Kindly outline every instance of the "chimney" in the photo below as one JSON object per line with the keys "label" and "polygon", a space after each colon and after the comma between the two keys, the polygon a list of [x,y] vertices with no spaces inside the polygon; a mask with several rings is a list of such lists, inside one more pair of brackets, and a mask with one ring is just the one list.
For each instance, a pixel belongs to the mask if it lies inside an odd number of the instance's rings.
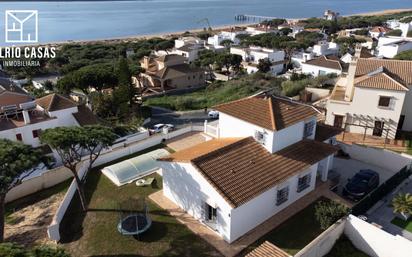
{"label": "chimney", "polygon": [[27,110],[23,110],[22,115],[23,113],[24,122],[26,125],[31,123],[29,112]]}
{"label": "chimney", "polygon": [[358,43],[355,48],[355,52],[354,56],[353,56],[348,69],[348,73],[346,85],[345,96],[345,101],[351,101],[353,97],[354,91],[354,86],[355,74],[356,70],[357,62],[360,57],[361,52],[362,48]]}
{"label": "chimney", "polygon": [[143,67],[141,68],[147,69],[149,68],[149,64],[150,58],[149,56],[144,56],[143,59]]}

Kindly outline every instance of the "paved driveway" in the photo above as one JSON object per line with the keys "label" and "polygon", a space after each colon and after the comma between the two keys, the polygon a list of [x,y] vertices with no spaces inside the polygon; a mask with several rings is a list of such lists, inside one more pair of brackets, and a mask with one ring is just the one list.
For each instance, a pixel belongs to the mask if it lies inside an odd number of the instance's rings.
{"label": "paved driveway", "polygon": [[375,171],[379,173],[380,177],[380,184],[381,184],[391,177],[394,173],[386,169],[367,163],[353,159],[334,158],[333,169],[336,172],[340,175],[340,178],[338,188],[338,194],[341,194],[343,187],[349,179],[353,177],[359,170],[364,169],[370,169]]}
{"label": "paved driveway", "polygon": [[151,122],[146,125],[146,127],[151,128],[156,124],[160,123],[167,124],[173,124],[177,128],[181,128],[190,124],[197,125],[203,125],[205,120],[211,120],[203,110],[192,111],[182,112],[176,112],[162,108],[152,107],[152,113]]}

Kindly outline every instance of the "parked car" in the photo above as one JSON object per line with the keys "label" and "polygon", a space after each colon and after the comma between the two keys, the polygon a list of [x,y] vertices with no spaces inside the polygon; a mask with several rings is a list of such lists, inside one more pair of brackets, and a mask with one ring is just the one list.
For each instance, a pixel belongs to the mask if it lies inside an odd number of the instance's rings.
{"label": "parked car", "polygon": [[215,110],[212,110],[208,112],[208,116],[209,118],[213,118],[215,119],[219,118],[219,112]]}
{"label": "parked car", "polygon": [[169,132],[170,130],[174,130],[174,125],[170,124],[156,124],[156,126],[155,124],[151,130],[151,132],[155,133],[159,133],[163,131],[164,128],[168,128]]}
{"label": "parked car", "polygon": [[364,169],[366,170],[361,170],[352,177],[345,186],[342,193],[344,197],[357,201],[361,199],[379,186],[379,174],[375,171],[368,169]]}

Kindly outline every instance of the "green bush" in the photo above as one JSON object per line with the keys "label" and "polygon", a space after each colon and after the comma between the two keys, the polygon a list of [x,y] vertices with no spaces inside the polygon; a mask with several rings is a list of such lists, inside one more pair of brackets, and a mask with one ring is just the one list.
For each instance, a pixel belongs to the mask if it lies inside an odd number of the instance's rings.
{"label": "green bush", "polygon": [[36,247],[32,249],[24,248],[21,246],[14,243],[1,243],[0,246],[0,256],[3,257],[70,257],[70,255],[63,249],[62,248],[45,245]]}
{"label": "green bush", "polygon": [[3,243],[1,244],[0,245],[0,256],[5,257],[28,257],[27,251],[22,247],[18,245],[11,243]]}
{"label": "green bush", "polygon": [[394,59],[403,60],[412,60],[412,50],[407,50],[409,51],[405,51],[398,54],[394,57]]}
{"label": "green bush", "polygon": [[402,34],[402,30],[398,29],[397,29],[390,31],[385,34],[387,36],[401,36]]}
{"label": "green bush", "polygon": [[349,208],[348,208],[342,204],[332,201],[320,201],[316,204],[315,209],[315,216],[317,220],[320,224],[320,226],[324,231],[337,221],[349,213]]}

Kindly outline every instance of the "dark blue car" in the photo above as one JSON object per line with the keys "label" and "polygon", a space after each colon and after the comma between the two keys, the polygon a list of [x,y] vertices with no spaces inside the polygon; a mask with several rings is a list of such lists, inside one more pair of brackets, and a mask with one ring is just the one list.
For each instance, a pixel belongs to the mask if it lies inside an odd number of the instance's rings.
{"label": "dark blue car", "polygon": [[348,182],[343,189],[343,196],[351,199],[357,201],[361,199],[369,193],[379,186],[379,174],[375,171],[368,169],[364,169],[366,170],[361,170],[352,177]]}

